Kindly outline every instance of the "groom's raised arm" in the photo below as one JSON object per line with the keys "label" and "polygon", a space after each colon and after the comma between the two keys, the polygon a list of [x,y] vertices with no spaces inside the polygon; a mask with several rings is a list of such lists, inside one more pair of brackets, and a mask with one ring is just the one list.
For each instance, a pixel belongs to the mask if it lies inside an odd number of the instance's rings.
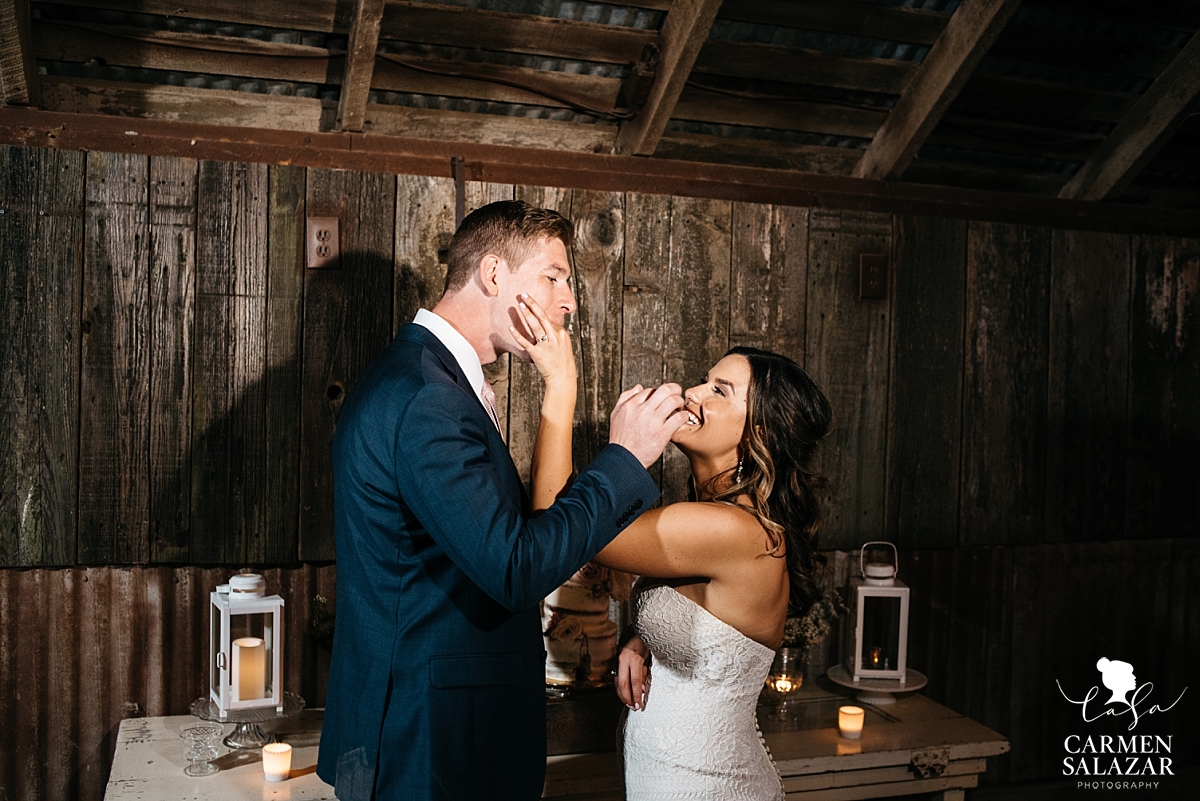
{"label": "groom's raised arm", "polygon": [[[631,521],[657,501],[660,493],[638,457],[625,446],[610,443],[577,477],[567,493],[537,518],[528,519],[488,448],[489,431],[481,427],[474,399],[433,383],[424,387],[408,406],[397,429],[396,470],[401,496],[421,525],[465,573],[496,602],[514,611],[531,608],[614,538]],[[659,408],[644,401],[626,410],[622,431],[645,452],[657,438],[653,432],[662,426]],[[647,431],[637,435],[639,420]]]}

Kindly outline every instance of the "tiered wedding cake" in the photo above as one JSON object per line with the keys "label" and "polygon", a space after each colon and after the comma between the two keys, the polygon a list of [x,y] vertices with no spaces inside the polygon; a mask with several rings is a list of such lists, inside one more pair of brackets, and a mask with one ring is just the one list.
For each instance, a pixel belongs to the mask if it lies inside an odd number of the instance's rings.
{"label": "tiered wedding cake", "polygon": [[630,579],[628,575],[588,563],[564,584],[549,595],[542,603],[542,619],[545,645],[547,652],[546,683],[558,686],[598,686],[609,683],[618,641],[618,625],[610,616],[610,599],[628,600]]}

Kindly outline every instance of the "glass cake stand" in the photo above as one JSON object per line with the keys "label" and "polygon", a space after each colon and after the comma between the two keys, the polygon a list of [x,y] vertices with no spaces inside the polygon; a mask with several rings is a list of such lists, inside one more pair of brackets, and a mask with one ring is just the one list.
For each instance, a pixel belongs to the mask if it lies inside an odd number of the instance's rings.
{"label": "glass cake stand", "polygon": [[846,666],[840,664],[832,667],[826,672],[826,676],[830,681],[847,688],[859,691],[856,698],[860,702],[877,706],[895,703],[894,693],[909,693],[924,688],[927,683],[927,677],[915,670],[905,669],[905,681],[902,685],[899,679],[875,679],[863,678],[856,683]]}
{"label": "glass cake stand", "polygon": [[285,691],[283,695],[283,713],[278,712],[274,706],[235,710],[230,710],[224,720],[219,717],[217,705],[206,697],[196,699],[190,706],[190,713],[201,719],[220,723],[231,722],[235,724],[234,729],[223,741],[226,746],[232,749],[256,749],[271,742],[271,738],[258,724],[294,715],[305,707],[305,701],[302,697]]}

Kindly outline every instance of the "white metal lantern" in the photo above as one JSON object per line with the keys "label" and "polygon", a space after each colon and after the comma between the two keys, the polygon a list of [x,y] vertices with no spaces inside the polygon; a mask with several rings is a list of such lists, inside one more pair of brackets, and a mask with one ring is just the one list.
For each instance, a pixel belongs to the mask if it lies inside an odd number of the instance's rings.
{"label": "white metal lantern", "polygon": [[[898,552],[893,544],[885,542],[867,542],[860,550],[860,577],[851,578],[848,600],[853,627],[846,626],[846,666],[855,686],[865,679],[898,680],[898,689],[904,690],[906,682],[909,588],[898,580]],[[866,551],[872,546],[886,546],[892,549],[892,562],[875,561],[865,562]]]}
{"label": "white metal lantern", "polygon": [[284,600],[276,595],[265,597],[265,582],[259,574],[236,575],[211,594],[210,637],[210,698],[217,708],[220,721],[226,720],[230,712],[274,706],[280,715],[283,711],[282,640]]}

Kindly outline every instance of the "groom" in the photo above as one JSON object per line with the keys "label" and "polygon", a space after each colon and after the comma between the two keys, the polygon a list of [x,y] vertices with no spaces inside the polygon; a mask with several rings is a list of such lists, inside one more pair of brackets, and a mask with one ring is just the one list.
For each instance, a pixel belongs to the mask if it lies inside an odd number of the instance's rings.
{"label": "groom", "polygon": [[544,655],[537,604],[659,498],[646,468],[656,460],[683,420],[681,390],[676,384],[622,395],[611,417],[610,442],[550,509],[533,519],[518,475],[498,429],[492,394],[481,369],[504,352],[529,359],[512,334],[519,302],[533,300],[558,324],[576,307],[568,282],[572,224],[556,213],[513,200],[485,205],[464,219],[450,244],[445,293],[432,312],[421,310],[361,376],[340,414],[334,442],[335,510],[337,541],[337,620],[317,772],[343,801],[492,798],[535,799],[542,793],[545,764]]}

